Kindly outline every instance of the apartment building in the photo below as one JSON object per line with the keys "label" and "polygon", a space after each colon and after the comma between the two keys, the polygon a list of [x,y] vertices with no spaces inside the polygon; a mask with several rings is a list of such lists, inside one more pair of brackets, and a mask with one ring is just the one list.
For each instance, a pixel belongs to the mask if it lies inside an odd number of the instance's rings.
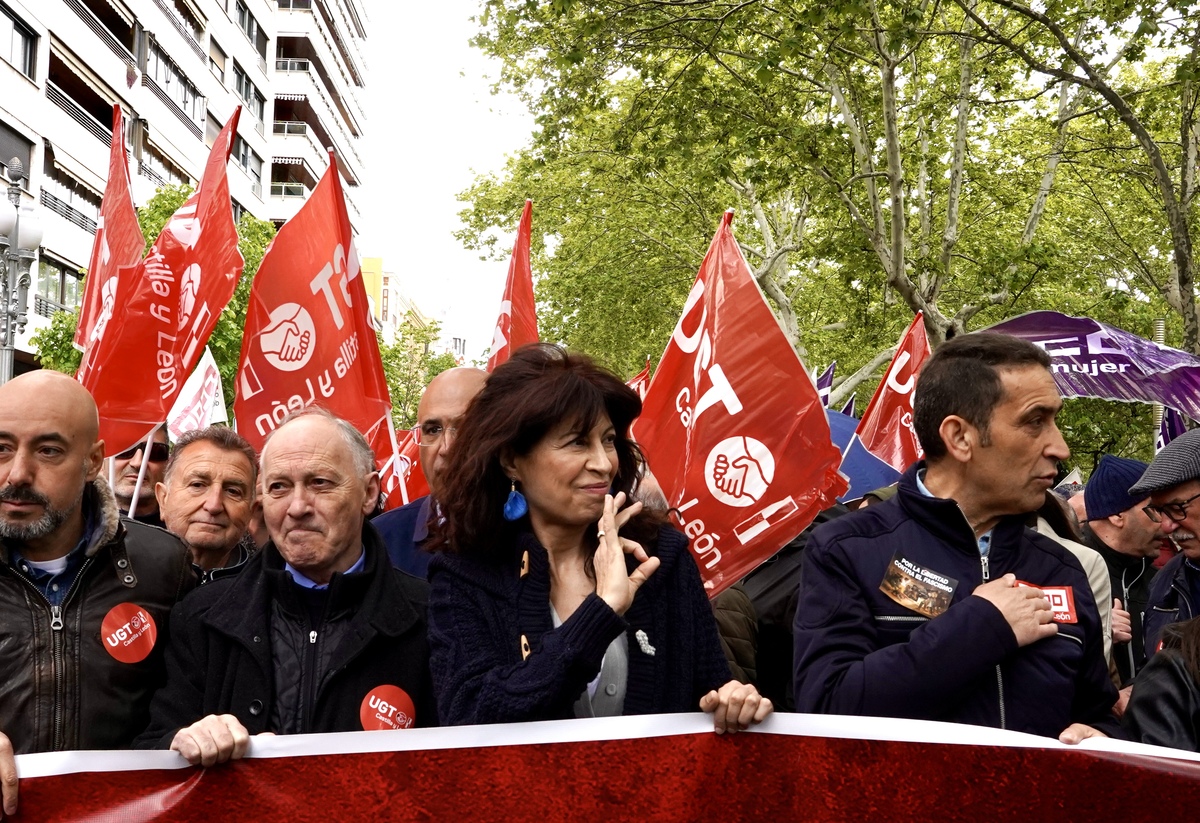
{"label": "apartment building", "polygon": [[22,204],[36,209],[45,231],[32,279],[29,327],[18,338],[18,371],[33,364],[27,339],[57,310],[77,308],[82,295],[81,271],[88,263],[107,171],[114,102],[126,113],[122,124],[135,202],[141,206],[163,185],[197,182],[213,141],[238,104],[243,107],[229,175],[235,215],[245,212],[280,224],[294,215],[327,167],[326,146],[335,149],[353,225],[362,223],[356,196],[365,174],[361,146],[365,120],[362,98],[365,82],[364,41],[368,33],[363,0],[0,0],[0,169],[17,156],[27,171]]}

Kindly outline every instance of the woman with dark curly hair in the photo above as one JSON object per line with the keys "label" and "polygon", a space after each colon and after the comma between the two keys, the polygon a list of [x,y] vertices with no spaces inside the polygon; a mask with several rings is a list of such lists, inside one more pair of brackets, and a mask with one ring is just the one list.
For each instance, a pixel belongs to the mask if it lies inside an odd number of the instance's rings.
{"label": "woman with dark curly hair", "polygon": [[1122,719],[1132,739],[1149,744],[1200,752],[1200,618],[1168,626],[1163,633],[1161,650],[1151,656],[1134,681],[1131,697]]}
{"label": "woman with dark curly hair", "polygon": [[717,732],[732,732],[762,720],[773,707],[754,687],[733,681],[718,641],[716,623],[684,536],[636,503],[625,505],[641,476],[642,458],[628,431],[642,408],[637,394],[589,359],[543,343],[522,349],[495,371],[464,414],[439,499],[441,520],[433,526],[436,555],[429,566],[431,668],[443,724],[488,723],[703,710],[713,713]]}

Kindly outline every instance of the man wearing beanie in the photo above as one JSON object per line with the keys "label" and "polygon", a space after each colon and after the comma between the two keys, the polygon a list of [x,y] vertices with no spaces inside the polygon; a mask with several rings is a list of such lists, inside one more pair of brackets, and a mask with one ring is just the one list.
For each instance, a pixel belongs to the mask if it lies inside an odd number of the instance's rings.
{"label": "man wearing beanie", "polygon": [[1143,622],[1144,648],[1148,657],[1157,652],[1163,629],[1169,624],[1190,619],[1198,614],[1196,608],[1200,603],[1200,506],[1200,428],[1186,433],[1167,444],[1155,457],[1145,472],[1129,492],[1134,497],[1149,497],[1150,503],[1146,510],[1150,517],[1159,521],[1162,533],[1173,541],[1181,552],[1163,567],[1152,583]]}
{"label": "man wearing beanie", "polygon": [[1150,502],[1145,494],[1140,497],[1130,494],[1129,489],[1137,483],[1148,466],[1140,461],[1104,454],[1089,480],[1084,492],[1087,522],[1081,524],[1085,544],[1100,554],[1108,567],[1114,599],[1114,623],[1127,622],[1129,635],[1114,637],[1114,657],[1122,687],[1127,687],[1145,662],[1143,620],[1152,580],[1157,571],[1151,563],[1158,553],[1162,534],[1161,524],[1151,519],[1142,508]]}

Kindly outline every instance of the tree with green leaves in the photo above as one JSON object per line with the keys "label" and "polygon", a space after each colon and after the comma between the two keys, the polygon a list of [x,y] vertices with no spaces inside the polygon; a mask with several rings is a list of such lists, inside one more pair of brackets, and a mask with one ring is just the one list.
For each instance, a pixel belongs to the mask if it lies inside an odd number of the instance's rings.
{"label": "tree with green leaves", "polygon": [[433,351],[433,345],[441,335],[438,322],[422,322],[410,311],[398,329],[395,339],[388,345],[377,332],[384,372],[392,402],[393,422],[398,430],[410,428],[417,423],[417,407],[424,388],[438,374],[457,365],[452,353]]}

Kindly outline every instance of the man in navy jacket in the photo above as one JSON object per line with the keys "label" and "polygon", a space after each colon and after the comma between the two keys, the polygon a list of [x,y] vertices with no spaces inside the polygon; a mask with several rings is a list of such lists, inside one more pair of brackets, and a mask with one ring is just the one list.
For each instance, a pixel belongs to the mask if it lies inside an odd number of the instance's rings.
{"label": "man in navy jacket", "polygon": [[939,720],[1005,728],[1058,738],[1067,743],[1119,730],[1111,709],[1117,698],[1103,659],[1101,623],[1086,575],[1077,560],[1059,544],[1024,527],[1026,514],[1039,508],[1055,479],[1057,462],[1070,454],[1055,421],[1062,404],[1043,349],[1003,335],[971,334],[944,343],[926,363],[917,384],[912,421],[926,458],[908,468],[893,499],[816,529],[803,568],[795,626],[795,694],[797,711]]}
{"label": "man in navy jacket", "polygon": [[459,367],[440,373],[427,386],[418,405],[417,434],[421,467],[432,493],[414,500],[402,507],[381,515],[372,521],[384,541],[392,566],[422,579],[426,578],[431,555],[422,548],[428,536],[428,524],[442,474],[445,469],[458,425],[469,403],[482,388],[487,376],[482,370],[469,367]]}

